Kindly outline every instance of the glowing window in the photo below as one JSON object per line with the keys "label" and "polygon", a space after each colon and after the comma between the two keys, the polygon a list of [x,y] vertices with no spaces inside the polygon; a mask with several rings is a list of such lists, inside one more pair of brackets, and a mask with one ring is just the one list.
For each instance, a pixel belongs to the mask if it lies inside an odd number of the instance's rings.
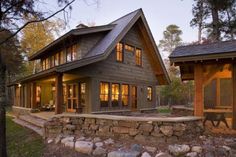
{"label": "glowing window", "polygon": [[152,101],[152,87],[147,87],[147,99],[148,101]]}
{"label": "glowing window", "polygon": [[101,82],[100,85],[100,103],[101,107],[108,107],[109,101],[109,83]]}
{"label": "glowing window", "polygon": [[116,83],[113,83],[112,86],[112,106],[115,107],[119,106],[119,99],[120,89],[120,85]]}
{"label": "glowing window", "polygon": [[124,106],[128,106],[129,102],[129,86],[125,84],[122,84],[122,105]]}
{"label": "glowing window", "polygon": [[125,50],[132,52],[134,52],[134,46],[129,45],[125,44]]}
{"label": "glowing window", "polygon": [[137,48],[136,47],[135,55],[135,59],[136,65],[141,66],[142,64],[142,50]]}
{"label": "glowing window", "polygon": [[116,47],[116,60],[120,62],[123,62],[123,44],[122,43],[118,43]]}
{"label": "glowing window", "polygon": [[57,53],[54,58],[55,60],[55,66],[58,66],[59,64],[59,53]]}

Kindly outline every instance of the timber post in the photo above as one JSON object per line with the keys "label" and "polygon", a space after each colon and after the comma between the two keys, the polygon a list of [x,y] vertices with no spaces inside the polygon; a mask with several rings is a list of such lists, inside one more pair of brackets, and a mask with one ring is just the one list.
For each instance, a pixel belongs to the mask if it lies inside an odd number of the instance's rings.
{"label": "timber post", "polygon": [[55,114],[59,114],[62,113],[63,99],[63,75],[62,73],[58,73],[56,76],[55,81],[56,94],[55,109]]}

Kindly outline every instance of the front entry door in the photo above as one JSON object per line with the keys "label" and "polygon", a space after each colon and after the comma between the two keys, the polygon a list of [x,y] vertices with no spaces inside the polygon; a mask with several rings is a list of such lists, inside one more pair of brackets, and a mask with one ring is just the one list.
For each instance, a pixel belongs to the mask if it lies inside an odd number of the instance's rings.
{"label": "front entry door", "polygon": [[132,109],[131,107],[132,111],[138,110],[137,109],[137,86],[132,86],[132,87],[131,91],[132,89],[131,93],[132,95],[131,99],[131,103]]}
{"label": "front entry door", "polygon": [[67,101],[67,111],[70,112],[75,112],[76,110],[77,107],[78,109],[78,84],[71,84],[67,85],[67,94],[68,92]]}

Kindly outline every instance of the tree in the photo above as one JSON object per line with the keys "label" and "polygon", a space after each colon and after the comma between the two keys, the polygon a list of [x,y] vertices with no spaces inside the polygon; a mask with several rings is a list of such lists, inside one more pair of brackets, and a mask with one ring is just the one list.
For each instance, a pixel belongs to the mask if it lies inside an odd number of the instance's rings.
{"label": "tree", "polygon": [[172,24],[168,26],[167,26],[165,31],[163,33],[163,39],[159,41],[159,47],[164,51],[169,53],[170,54],[175,48],[176,47],[181,45],[182,40],[180,36],[182,33],[182,32],[177,25]]}
{"label": "tree", "polygon": [[192,9],[193,17],[193,18],[190,23],[191,26],[196,26],[200,29],[199,34],[204,29],[208,30],[207,31],[207,38],[212,41],[218,41],[222,40],[222,36],[224,38],[233,40],[236,32],[235,29],[236,17],[235,19],[236,11],[235,7],[236,5],[236,0],[223,0],[225,1],[219,0],[195,0],[195,2]]}
{"label": "tree", "polygon": [[[62,30],[63,29],[65,25],[63,21],[61,20],[47,20],[47,21],[35,23],[32,23],[25,27],[22,31],[21,46],[24,52],[26,52],[26,56],[27,58],[32,55],[39,50],[47,45],[55,39],[55,35],[59,35],[60,30]],[[26,75],[33,74],[34,74],[39,66],[39,63],[36,61],[32,61],[34,62],[27,62],[25,63],[26,67]],[[30,21],[35,20],[38,18],[34,17],[27,17],[26,16],[25,21]]]}
{"label": "tree", "polygon": [[[0,36],[0,92],[0,135],[1,133],[0,140],[0,157],[7,157],[6,149],[5,118],[5,107],[6,101],[5,97],[6,79],[6,73],[9,68],[11,64],[6,63],[6,56],[14,54],[14,51],[9,51],[18,45],[14,40],[16,35],[25,27],[30,23],[41,22],[46,20],[65,10],[68,6],[70,8],[71,4],[76,0],[67,1],[69,0],[58,0],[58,3],[60,6],[65,5],[61,9],[49,15],[40,11],[36,9],[35,5],[41,2],[40,1],[18,0],[0,0],[0,33],[8,32],[5,34]],[[38,17],[38,20],[34,20],[24,23],[23,19],[26,15],[27,18],[29,16]],[[13,30],[17,30],[14,33]],[[14,58],[13,56],[8,58]]]}

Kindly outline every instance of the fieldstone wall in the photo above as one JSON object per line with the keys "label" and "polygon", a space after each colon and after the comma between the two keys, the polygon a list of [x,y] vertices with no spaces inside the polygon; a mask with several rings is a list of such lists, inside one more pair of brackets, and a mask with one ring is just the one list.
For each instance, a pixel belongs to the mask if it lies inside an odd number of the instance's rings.
{"label": "fieldstone wall", "polygon": [[86,135],[100,137],[128,138],[140,142],[151,142],[149,143],[160,141],[166,142],[170,141],[174,142],[180,139],[197,137],[203,133],[203,127],[201,118],[193,117],[177,117],[159,118],[137,117],[120,116],[104,115],[95,115],[81,114],[79,115],[59,115],[52,118],[45,124],[45,138],[55,138],[59,135],[66,136],[77,136]]}

